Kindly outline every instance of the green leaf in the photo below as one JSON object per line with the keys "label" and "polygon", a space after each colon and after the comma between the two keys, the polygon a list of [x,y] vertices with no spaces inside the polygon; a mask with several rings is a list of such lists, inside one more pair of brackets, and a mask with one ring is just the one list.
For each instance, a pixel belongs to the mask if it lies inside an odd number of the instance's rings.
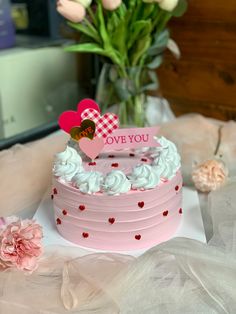
{"label": "green leaf", "polygon": [[150,20],[145,21],[141,20],[134,23],[133,28],[133,29],[130,33],[130,38],[128,44],[129,49],[130,47],[130,54],[131,64],[134,66],[138,65],[141,61],[143,59],[144,61],[144,55],[149,48],[151,44],[151,37],[152,25]]}
{"label": "green leaf", "polygon": [[106,28],[105,22],[103,14],[103,10],[101,2],[99,0],[97,7],[97,12],[99,24],[99,32],[103,42],[104,49],[106,49],[108,46],[110,49],[110,38]]}
{"label": "green leaf", "polygon": [[107,20],[107,30],[109,34],[113,34],[114,30],[117,29],[117,28],[119,24],[120,20],[115,11],[112,11],[110,14],[110,15]]}
{"label": "green leaf", "polygon": [[89,53],[92,53],[102,55],[108,57],[110,57],[106,50],[102,49],[98,44],[92,43],[86,43],[82,44],[79,44],[66,47],[65,50],[69,52]]}
{"label": "green leaf", "polygon": [[166,46],[170,37],[170,34],[168,29],[166,29],[160,33],[157,33],[155,36],[155,42],[156,46],[161,46],[159,47],[163,46],[162,47]]}
{"label": "green leaf", "polygon": [[157,90],[159,86],[159,83],[157,75],[155,71],[148,71],[148,83],[147,83],[143,85],[141,90],[142,92],[146,91],[150,91]]}
{"label": "green leaf", "polygon": [[133,66],[137,66],[140,60],[147,51],[149,49],[151,42],[151,37],[149,34],[145,36],[144,37],[137,41],[132,50],[133,50],[133,54],[131,56],[131,65]]}
{"label": "green leaf", "polygon": [[188,5],[187,1],[185,0],[179,0],[178,4],[172,13],[173,16],[176,17],[180,17],[187,11]]}
{"label": "green leaf", "polygon": [[161,53],[166,49],[168,42],[168,41],[170,37],[169,31],[167,29],[163,31],[160,34],[158,33],[155,35],[154,42],[151,46],[148,51],[148,55],[151,56],[155,56]]}
{"label": "green leaf", "polygon": [[89,53],[97,54],[110,58],[113,63],[116,64],[120,65],[121,61],[119,54],[112,49],[104,49],[100,46],[98,44],[92,43],[82,43],[84,44],[79,44],[66,47],[65,50],[66,51],[70,52]]}
{"label": "green leaf", "polygon": [[163,61],[163,57],[160,55],[159,55],[155,57],[152,62],[151,62],[146,66],[150,69],[154,69],[153,70],[158,68],[162,63]]}
{"label": "green leaf", "polygon": [[145,20],[149,18],[153,13],[154,10],[156,9],[157,5],[153,3],[146,3],[144,7],[144,9],[142,13],[142,19]]}
{"label": "green leaf", "polygon": [[115,49],[114,48],[111,43],[111,39],[107,31],[105,21],[103,14],[103,8],[101,2],[99,1],[97,5],[97,15],[99,23],[99,32],[102,39],[103,45],[103,51],[105,51],[106,55],[111,59],[113,63],[120,65],[122,65],[122,58],[120,52]]}
{"label": "green leaf", "polygon": [[134,23],[130,32],[130,36],[127,46],[128,44],[128,48],[131,48],[135,42],[136,41],[140,38],[144,37],[145,36],[149,33],[151,32],[151,22],[149,21],[141,20]]}
{"label": "green leaf", "polygon": [[118,9],[116,10],[122,20],[125,16],[127,11],[126,5],[122,2]]}
{"label": "green leaf", "polygon": [[123,18],[118,25],[115,31],[112,35],[112,45],[120,54],[122,58],[123,62],[125,62],[125,60],[127,57],[127,46],[126,39],[127,19],[125,18]]}
{"label": "green leaf", "polygon": [[93,39],[97,42],[100,42],[100,38],[98,33],[97,32],[95,28],[93,31],[93,29],[80,23],[76,24],[77,23],[68,22],[68,25],[73,28],[77,30],[87,36]]}

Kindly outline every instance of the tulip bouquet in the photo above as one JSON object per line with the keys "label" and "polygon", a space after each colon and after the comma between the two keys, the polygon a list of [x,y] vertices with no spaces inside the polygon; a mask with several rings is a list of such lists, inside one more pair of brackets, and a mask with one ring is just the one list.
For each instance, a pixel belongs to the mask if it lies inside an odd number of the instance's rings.
{"label": "tulip bouquet", "polygon": [[158,88],[158,82],[155,69],[160,66],[163,60],[163,54],[166,49],[172,47],[178,53],[177,45],[170,39],[170,34],[167,28],[168,21],[173,17],[180,17],[187,9],[187,0],[98,0],[94,1],[90,0],[58,0],[57,5],[58,12],[68,19],[70,26],[81,33],[80,41],[78,44],[67,47],[67,51],[82,53],[93,53],[101,56],[104,62],[97,88],[97,100],[102,107],[106,110],[109,105],[117,105],[120,120],[123,125],[133,125],[142,126],[146,123],[145,118],[145,106],[147,92]]}

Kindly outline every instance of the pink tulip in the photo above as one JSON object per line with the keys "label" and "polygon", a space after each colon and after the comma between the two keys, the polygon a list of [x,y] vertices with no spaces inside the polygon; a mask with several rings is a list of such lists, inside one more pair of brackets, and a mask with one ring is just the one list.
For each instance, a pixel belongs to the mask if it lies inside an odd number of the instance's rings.
{"label": "pink tulip", "polygon": [[84,18],[86,14],[85,8],[80,4],[80,3],[68,0],[58,0],[57,3],[57,11],[63,16],[67,19],[75,23],[81,22]]}
{"label": "pink tulip", "polygon": [[115,10],[116,9],[121,5],[122,1],[120,0],[102,0],[102,4],[105,9],[111,11]]}

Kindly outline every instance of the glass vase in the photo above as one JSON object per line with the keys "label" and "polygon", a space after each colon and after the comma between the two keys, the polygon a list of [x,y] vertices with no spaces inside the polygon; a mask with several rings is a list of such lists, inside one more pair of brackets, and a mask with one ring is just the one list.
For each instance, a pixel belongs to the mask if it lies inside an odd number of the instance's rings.
{"label": "glass vase", "polygon": [[128,126],[144,127],[147,123],[146,115],[147,97],[147,92],[150,90],[155,90],[158,86],[156,73],[146,67],[135,67],[125,68],[110,64],[104,64],[101,72],[97,86],[96,100],[101,107],[103,112],[114,112],[119,115],[119,118],[121,127]]}

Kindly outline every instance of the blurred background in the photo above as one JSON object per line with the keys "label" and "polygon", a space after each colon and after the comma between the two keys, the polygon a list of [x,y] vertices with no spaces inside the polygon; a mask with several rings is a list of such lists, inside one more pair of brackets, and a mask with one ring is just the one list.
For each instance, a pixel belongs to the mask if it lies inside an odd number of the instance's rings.
{"label": "blurred background", "polygon": [[70,29],[66,25],[65,20],[56,12],[56,0],[31,0],[27,1],[17,0],[8,1],[0,0],[0,148],[5,148],[19,142],[24,143],[41,137],[57,129],[57,120],[60,113],[66,110],[75,108],[80,99],[94,96],[95,78],[98,74],[97,61],[90,56],[84,55],[79,57],[75,54],[64,52],[63,46],[77,39]]}
{"label": "blurred background", "polygon": [[[63,50],[63,46],[77,40],[78,33],[74,33],[56,11],[56,0],[0,0],[0,149],[9,147],[17,142],[24,143],[42,137],[57,129],[57,118],[61,112],[70,109],[76,108],[78,101],[86,97],[94,97],[100,68],[100,64],[98,59],[89,55],[69,53]],[[225,120],[236,120],[236,5],[235,0],[222,1],[218,0],[213,1],[209,0],[199,1],[189,0],[189,8],[185,16],[180,19],[172,20],[170,24],[171,36],[179,45],[182,55],[181,59],[177,60],[170,54],[165,54],[165,61],[158,71],[158,75],[160,82],[160,88],[157,93],[165,97],[169,101],[173,111],[176,116],[188,113],[197,112],[209,117]]]}

